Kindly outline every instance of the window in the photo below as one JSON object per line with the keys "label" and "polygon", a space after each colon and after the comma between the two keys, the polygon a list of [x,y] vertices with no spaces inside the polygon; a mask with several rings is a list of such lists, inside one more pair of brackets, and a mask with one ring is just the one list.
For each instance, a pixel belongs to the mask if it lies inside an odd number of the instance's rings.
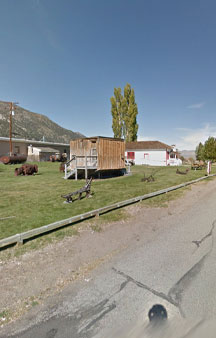
{"label": "window", "polygon": [[134,160],[135,158],[135,152],[127,152],[127,159]]}

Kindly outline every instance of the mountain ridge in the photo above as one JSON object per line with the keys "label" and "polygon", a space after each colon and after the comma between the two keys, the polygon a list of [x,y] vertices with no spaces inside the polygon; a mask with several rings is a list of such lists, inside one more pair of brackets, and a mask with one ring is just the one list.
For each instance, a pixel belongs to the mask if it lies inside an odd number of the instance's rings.
{"label": "mountain ridge", "polygon": [[[45,115],[32,112],[31,111],[16,105],[15,110],[15,115],[13,116],[12,131],[13,138],[21,138],[40,141],[45,140],[46,142],[69,143],[71,139],[77,139],[75,138],[85,137],[82,133],[76,132],[70,130],[62,127],[50,119]],[[2,101],[0,101],[0,137],[9,137],[9,123],[10,109],[9,104]]]}
{"label": "mountain ridge", "polygon": [[196,157],[195,150],[184,150],[180,151],[180,153],[185,159],[192,158],[196,159]]}

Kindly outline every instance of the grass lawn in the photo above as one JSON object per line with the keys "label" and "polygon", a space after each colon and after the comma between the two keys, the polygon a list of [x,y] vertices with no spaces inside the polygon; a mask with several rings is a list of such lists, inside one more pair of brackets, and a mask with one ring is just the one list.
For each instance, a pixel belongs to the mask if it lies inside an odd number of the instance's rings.
{"label": "grass lawn", "polygon": [[[14,218],[0,220],[0,239],[63,219],[114,203],[147,193],[195,179],[205,175],[206,170],[189,171],[188,175],[176,175],[176,167],[167,167],[153,168],[141,166],[136,166],[132,167],[132,175],[116,178],[101,180],[95,180],[92,184],[93,198],[85,199],[68,204],[63,204],[63,200],[60,195],[76,190],[85,184],[85,180],[63,180],[63,174],[58,171],[59,163],[42,162],[38,164],[39,168],[39,172],[34,176],[21,176],[15,177],[14,172],[15,166],[0,164],[0,218],[15,216]],[[148,175],[156,169],[155,182],[149,183],[141,182],[144,172]],[[212,172],[216,172],[216,167],[214,167]],[[179,170],[186,170],[183,167]]]}

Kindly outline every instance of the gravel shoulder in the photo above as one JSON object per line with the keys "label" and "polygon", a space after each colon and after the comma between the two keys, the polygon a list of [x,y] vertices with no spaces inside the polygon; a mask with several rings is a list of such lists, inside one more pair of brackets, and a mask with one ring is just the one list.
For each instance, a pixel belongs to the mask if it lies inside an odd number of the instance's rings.
{"label": "gravel shoulder", "polygon": [[182,214],[189,208],[193,208],[194,204],[205,202],[205,197],[212,191],[216,189],[216,180],[212,180],[207,183],[203,182],[192,186],[190,190],[185,190],[184,194],[179,199],[169,202],[168,208],[148,208],[143,206],[142,202],[128,207],[126,209],[128,216],[127,220],[102,225],[101,231],[93,231],[91,227],[80,225],[78,236],[67,237],[60,241],[48,245],[42,249],[28,252],[17,258],[13,258],[6,261],[0,261],[0,282],[1,286],[0,297],[1,301],[0,316],[0,325],[2,328],[8,323],[21,317],[33,307],[43,304],[49,296],[57,295],[61,291],[68,285],[79,279],[83,279],[88,278],[89,274],[99,266],[110,260],[114,256],[122,252],[127,248],[132,246],[140,240],[148,242],[154,240],[166,226],[166,220]]}

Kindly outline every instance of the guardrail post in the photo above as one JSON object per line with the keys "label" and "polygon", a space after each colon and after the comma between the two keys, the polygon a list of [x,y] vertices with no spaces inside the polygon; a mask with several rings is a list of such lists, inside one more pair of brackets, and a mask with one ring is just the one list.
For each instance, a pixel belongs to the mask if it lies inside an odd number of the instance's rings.
{"label": "guardrail post", "polygon": [[23,245],[23,241],[22,234],[20,234],[17,241],[17,245]]}

